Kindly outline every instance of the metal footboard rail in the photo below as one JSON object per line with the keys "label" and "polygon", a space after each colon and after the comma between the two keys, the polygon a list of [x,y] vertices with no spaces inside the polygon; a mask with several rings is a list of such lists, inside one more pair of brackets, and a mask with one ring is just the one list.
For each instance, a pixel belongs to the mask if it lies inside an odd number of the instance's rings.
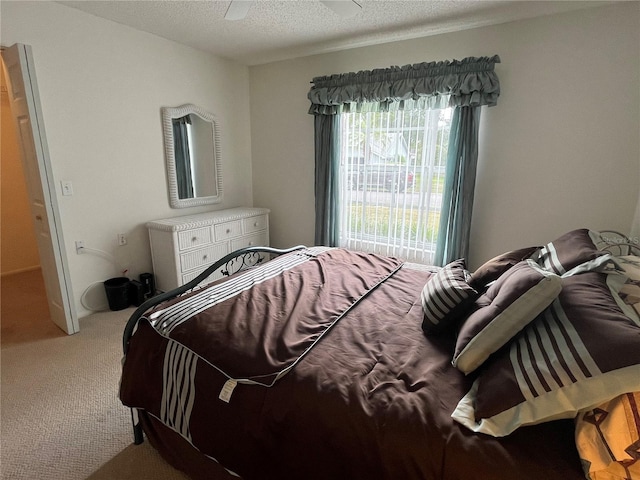
{"label": "metal footboard rail", "polygon": [[604,230],[599,232],[604,242],[603,244],[597,246],[601,251],[605,251],[618,256],[627,255],[640,255],[640,241],[639,237],[631,237],[617,231],[611,230]]}
{"label": "metal footboard rail", "polygon": [[[248,247],[237,250],[223,257],[207,268],[199,275],[189,282],[175,289],[157,295],[142,303],[133,313],[126,324],[123,334],[123,349],[125,357],[128,352],[130,339],[140,318],[150,309],[163,302],[177,297],[195,288],[215,272],[220,271],[223,276],[228,276],[248,268],[255,266],[264,261],[267,255],[278,256],[306,248],[303,244],[286,249],[279,249],[268,247]],[[145,440],[136,407],[131,409],[132,424],[134,437],[134,444],[139,445]]]}
{"label": "metal footboard rail", "polygon": [[128,351],[129,341],[139,320],[146,311],[159,304],[183,294],[195,288],[202,282],[215,272],[219,271],[225,276],[229,276],[237,272],[256,265],[262,262],[266,255],[278,256],[306,248],[303,244],[286,249],[278,249],[270,247],[248,247],[237,250],[223,257],[207,268],[200,274],[189,282],[175,289],[157,295],[142,303],[132,314],[125,327],[123,335],[123,351],[126,356]]}

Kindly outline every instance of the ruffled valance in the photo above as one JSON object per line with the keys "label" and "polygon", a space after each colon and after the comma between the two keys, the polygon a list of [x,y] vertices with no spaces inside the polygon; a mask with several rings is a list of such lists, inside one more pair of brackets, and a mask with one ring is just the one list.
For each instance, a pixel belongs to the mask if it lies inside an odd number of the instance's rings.
{"label": "ruffled valance", "polygon": [[495,63],[501,63],[498,54],[492,57],[469,57],[462,60],[431,62],[358,72],[317,77],[312,80],[313,85],[308,94],[311,105],[308,113],[316,115],[334,115],[351,108],[351,103],[356,105],[368,102],[378,102],[380,110],[386,111],[392,102],[402,102],[406,100],[417,100],[423,97],[434,97],[447,96],[449,106],[496,106],[500,90],[499,80],[494,70]]}

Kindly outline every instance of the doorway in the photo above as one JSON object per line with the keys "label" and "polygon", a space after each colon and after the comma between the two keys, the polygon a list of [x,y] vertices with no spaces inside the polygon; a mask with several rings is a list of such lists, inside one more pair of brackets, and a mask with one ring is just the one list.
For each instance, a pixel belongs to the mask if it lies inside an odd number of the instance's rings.
{"label": "doorway", "polygon": [[0,69],[0,144],[1,148],[0,187],[2,208],[0,218],[0,296],[2,300],[0,304],[0,339],[2,346],[58,336],[65,335],[52,321],[48,306],[34,229],[32,224],[26,182],[20,159],[20,147],[17,139],[9,102],[7,83],[3,69]]}
{"label": "doorway", "polygon": [[[8,48],[2,48],[2,68],[6,84],[10,109],[3,109],[9,111],[15,128],[14,136],[18,143],[23,175],[28,194],[29,214],[36,240],[41,274],[44,283],[51,320],[65,333],[72,334],[79,331],[78,319],[75,308],[64,244],[60,214],[57,201],[56,190],[43,121],[43,116],[40,104],[36,73],[31,47],[23,44],[15,44]],[[17,227],[12,223],[10,231]]]}

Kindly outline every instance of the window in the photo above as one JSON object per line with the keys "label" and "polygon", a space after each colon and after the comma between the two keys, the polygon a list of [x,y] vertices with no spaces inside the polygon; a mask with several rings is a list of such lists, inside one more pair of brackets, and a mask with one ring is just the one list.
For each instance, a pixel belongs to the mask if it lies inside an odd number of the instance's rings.
{"label": "window", "polygon": [[342,113],[340,120],[340,146],[339,246],[398,257],[409,261],[432,264],[438,236],[452,108],[428,109],[415,102],[405,102],[405,109],[382,112],[364,106],[360,112]]}
{"label": "window", "polygon": [[[371,70],[315,77],[308,95],[311,105],[308,112],[314,116],[315,158],[315,243],[384,253],[409,260],[442,265],[468,255],[478,153],[478,133],[481,107],[496,105],[501,87],[494,66],[501,60],[495,55],[491,57],[468,57],[464,59],[422,63]],[[436,179],[445,171],[445,185]],[[392,111],[387,114],[374,113],[376,109]],[[397,169],[396,179],[389,171]],[[451,105],[452,110],[437,110]],[[359,113],[350,114],[354,107]]]}

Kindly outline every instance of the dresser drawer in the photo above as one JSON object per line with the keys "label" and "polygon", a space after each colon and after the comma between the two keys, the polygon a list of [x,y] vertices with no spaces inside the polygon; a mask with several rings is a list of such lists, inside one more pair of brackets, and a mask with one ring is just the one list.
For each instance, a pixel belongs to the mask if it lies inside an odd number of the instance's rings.
{"label": "dresser drawer", "polygon": [[241,219],[236,221],[232,221],[219,224],[214,226],[215,237],[216,241],[220,241],[230,239],[242,235],[242,223]]}
{"label": "dresser drawer", "polygon": [[244,219],[244,233],[251,233],[267,229],[268,222],[266,214],[254,217]]}
{"label": "dresser drawer", "polygon": [[227,250],[226,245],[213,245],[186,253],[180,255],[181,272],[186,272],[199,267],[208,265],[218,260],[228,253]]}
{"label": "dresser drawer", "polygon": [[238,249],[247,247],[256,246],[268,246],[268,237],[266,232],[260,232],[255,234],[243,236],[243,237],[232,240],[231,245],[231,250],[234,251]]}
{"label": "dresser drawer", "polygon": [[[233,208],[174,217],[147,222],[156,287],[161,291],[168,291],[188,282],[196,277],[205,269],[234,250],[249,246],[269,246],[269,210],[264,208],[244,207]],[[221,278],[221,273],[214,273],[209,279]]]}
{"label": "dresser drawer", "polygon": [[180,251],[195,247],[212,243],[211,230],[210,226],[186,231],[178,232],[178,245]]}
{"label": "dresser drawer", "polygon": [[[183,275],[182,276],[182,280],[181,284],[183,285],[187,283],[197,277],[204,269],[205,268],[198,269]],[[200,283],[202,285],[213,281],[223,277],[223,275],[219,272],[215,272]]]}

